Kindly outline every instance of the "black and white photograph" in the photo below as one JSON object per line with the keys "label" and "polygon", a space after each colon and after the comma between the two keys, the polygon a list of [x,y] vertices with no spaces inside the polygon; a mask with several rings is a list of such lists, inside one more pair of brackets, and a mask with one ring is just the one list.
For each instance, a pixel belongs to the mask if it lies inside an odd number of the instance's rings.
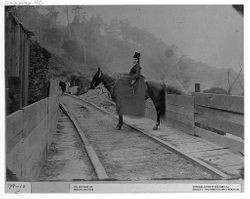
{"label": "black and white photograph", "polygon": [[5,193],[159,193],[244,193],[244,85],[244,4],[202,5],[166,5],[145,5],[141,4],[125,5],[41,5],[10,4],[4,6],[5,126]]}

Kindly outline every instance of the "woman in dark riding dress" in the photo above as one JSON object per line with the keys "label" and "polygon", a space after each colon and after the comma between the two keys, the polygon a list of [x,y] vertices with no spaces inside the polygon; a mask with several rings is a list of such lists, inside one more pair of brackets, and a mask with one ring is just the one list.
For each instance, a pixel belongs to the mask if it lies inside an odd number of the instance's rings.
{"label": "woman in dark riding dress", "polygon": [[129,75],[131,76],[132,80],[132,82],[130,83],[134,84],[137,79],[138,81],[139,76],[140,78],[141,73],[140,58],[140,53],[136,52],[135,53],[133,57],[134,58],[134,62],[133,60],[134,65],[130,70]]}
{"label": "woman in dark riding dress", "polygon": [[125,114],[140,117],[144,115],[145,107],[145,97],[146,85],[144,79],[144,78],[141,74],[140,57],[140,53],[136,52],[135,53],[133,57],[134,59],[134,65],[131,69],[129,73],[130,74],[125,75],[117,81],[114,87],[114,95],[116,99],[116,102],[117,112],[121,114]]}

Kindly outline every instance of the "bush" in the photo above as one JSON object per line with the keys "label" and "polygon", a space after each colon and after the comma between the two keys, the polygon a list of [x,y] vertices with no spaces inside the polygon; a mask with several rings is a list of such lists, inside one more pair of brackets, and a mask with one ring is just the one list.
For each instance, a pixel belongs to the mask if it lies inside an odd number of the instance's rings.
{"label": "bush", "polygon": [[31,44],[30,49],[30,57],[29,78],[28,99],[28,103],[30,104],[40,100],[48,96],[49,94],[49,81],[48,74],[49,70],[48,69],[49,61],[51,57],[51,54],[44,48],[39,45],[39,43],[33,41]]}
{"label": "bush", "polygon": [[221,94],[227,95],[228,94],[227,91],[221,88],[213,87],[214,88],[207,89],[202,92],[206,93],[219,94]]}

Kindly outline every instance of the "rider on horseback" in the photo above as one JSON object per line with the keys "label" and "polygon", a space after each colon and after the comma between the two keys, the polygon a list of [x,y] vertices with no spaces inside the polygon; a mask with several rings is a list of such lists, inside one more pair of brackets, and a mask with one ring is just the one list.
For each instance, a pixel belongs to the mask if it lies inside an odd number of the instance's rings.
{"label": "rider on horseback", "polygon": [[115,78],[103,73],[99,67],[97,71],[93,77],[90,85],[90,89],[95,89],[101,82],[110,93],[113,101],[116,102],[116,109],[119,116],[119,122],[116,129],[120,130],[123,123],[122,115],[129,115],[141,117],[144,115],[145,107],[145,100],[149,98],[153,101],[156,111],[157,116],[157,120],[155,125],[153,129],[156,130],[160,124],[160,117],[164,115],[165,111],[165,91],[169,93],[182,94],[182,91],[175,89],[174,90],[168,86],[157,81],[149,81],[145,82],[144,78],[141,74],[140,59],[140,54],[135,52],[134,59],[134,65],[128,74],[124,74],[118,78]]}
{"label": "rider on horseback", "polygon": [[131,85],[133,86],[138,78],[141,76],[141,72],[140,59],[140,53],[136,52],[135,53],[133,57],[134,59],[133,61],[134,65],[130,70],[129,75],[130,75],[132,80],[131,81]]}
{"label": "rider on horseback", "polygon": [[144,79],[144,78],[141,74],[140,57],[140,53],[136,52],[135,53],[133,57],[134,59],[134,65],[131,69],[129,73],[130,74],[124,74],[124,76],[117,80],[113,89],[117,107],[117,112],[121,114],[131,115],[140,117],[144,115],[145,107],[145,95],[146,85]]}

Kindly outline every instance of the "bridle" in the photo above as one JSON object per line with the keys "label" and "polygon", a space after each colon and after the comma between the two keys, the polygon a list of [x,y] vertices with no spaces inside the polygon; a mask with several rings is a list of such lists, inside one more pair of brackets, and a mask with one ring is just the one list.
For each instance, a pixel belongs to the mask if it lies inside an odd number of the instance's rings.
{"label": "bridle", "polygon": [[[115,85],[115,84],[117,80],[116,79],[114,80],[109,83],[105,83],[105,86],[111,86]],[[101,72],[101,76],[98,78],[101,78],[103,74]],[[103,81],[102,82],[104,85]]]}

